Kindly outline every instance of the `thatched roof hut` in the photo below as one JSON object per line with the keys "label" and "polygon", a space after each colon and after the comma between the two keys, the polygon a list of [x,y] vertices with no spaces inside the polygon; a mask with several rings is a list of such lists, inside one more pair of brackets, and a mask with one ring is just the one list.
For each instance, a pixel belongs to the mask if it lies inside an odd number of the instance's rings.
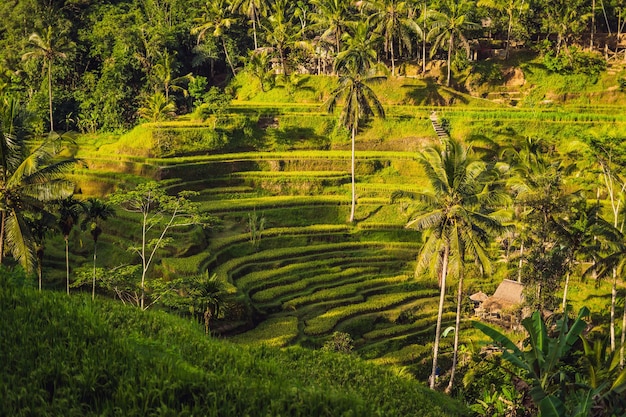
{"label": "thatched roof hut", "polygon": [[[506,279],[500,284],[493,295],[485,299],[477,309],[475,309],[476,313],[481,316],[490,316],[501,317],[509,314],[511,310],[523,303],[523,293],[524,285],[518,282]],[[474,301],[471,297],[479,298],[481,293],[477,293],[469,297]]]}
{"label": "thatched roof hut", "polygon": [[487,294],[486,294],[481,291],[478,292],[473,294],[469,297],[471,301],[478,303],[481,303],[485,301],[489,298]]}

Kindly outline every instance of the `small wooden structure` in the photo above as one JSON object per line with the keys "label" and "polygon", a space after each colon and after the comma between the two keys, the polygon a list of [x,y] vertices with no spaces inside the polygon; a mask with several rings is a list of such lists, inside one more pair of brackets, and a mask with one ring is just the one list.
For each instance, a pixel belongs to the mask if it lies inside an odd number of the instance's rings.
{"label": "small wooden structure", "polygon": [[500,284],[492,296],[487,296],[481,292],[471,295],[470,298],[475,304],[475,314],[481,318],[490,321],[495,321],[502,325],[513,326],[517,324],[518,319],[517,315],[512,313],[523,303],[523,293],[524,285],[516,281],[505,279]]}

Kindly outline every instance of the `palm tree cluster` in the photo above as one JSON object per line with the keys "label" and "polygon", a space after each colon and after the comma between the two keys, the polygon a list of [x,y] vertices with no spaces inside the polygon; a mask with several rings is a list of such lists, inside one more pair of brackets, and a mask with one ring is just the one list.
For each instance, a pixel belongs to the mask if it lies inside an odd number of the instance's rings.
{"label": "palm tree cluster", "polygon": [[45,238],[56,230],[60,232],[65,242],[67,275],[66,290],[69,295],[70,288],[69,265],[69,239],[72,229],[79,224],[80,217],[84,215],[84,225],[89,228],[94,240],[94,269],[96,260],[96,241],[102,231],[98,222],[107,219],[112,213],[112,208],[94,197],[82,202],[73,198],[75,184],[65,178],[65,173],[79,162],[73,158],[61,158],[59,152],[63,146],[64,138],[54,133],[33,145],[33,141],[28,141],[28,132],[25,125],[29,115],[16,99],[7,94],[0,99],[0,216],[0,264],[6,263],[5,254],[10,253],[14,261],[18,263],[28,272],[37,271],[40,291],[43,279],[42,266],[45,247]]}
{"label": "palm tree cluster", "polygon": [[[571,181],[582,168],[573,163],[582,159],[571,155],[560,155],[540,141],[526,139],[501,147],[492,143],[476,142],[467,147],[448,137],[441,145],[429,148],[419,154],[419,160],[423,168],[428,186],[418,193],[396,192],[393,198],[397,200],[408,198],[416,204],[406,227],[421,231],[424,241],[416,262],[416,275],[431,273],[437,281],[440,289],[438,317],[436,323],[430,386],[434,389],[439,372],[439,350],[445,301],[449,278],[457,278],[455,337],[447,391],[452,389],[456,369],[462,311],[465,269],[472,264],[474,273],[490,274],[492,262],[500,253],[505,255],[507,270],[500,273],[526,284],[525,302],[535,310],[542,312],[568,309],[568,290],[573,273],[580,277],[611,278],[613,284],[611,308],[610,339],[611,352],[617,353],[615,338],[615,310],[618,279],[623,278],[626,241],[618,223],[606,219],[600,203],[586,197],[583,189]],[[608,188],[608,194],[615,193],[613,204],[617,207],[623,205],[625,182],[612,171],[613,167],[599,145],[583,146],[579,148],[596,155],[604,169],[600,176],[607,187],[619,187],[620,191]],[[624,333],[623,328],[620,355],[623,367]],[[617,209],[617,217],[623,219],[623,212]]]}
{"label": "palm tree cluster", "polygon": [[[600,40],[610,47],[620,38],[623,25],[623,5],[581,0],[562,2],[511,0],[444,0],[428,1],[406,0],[303,0],[292,2],[281,0],[179,0],[155,1],[133,0],[80,2],[61,0],[42,5],[34,0],[18,0],[0,5],[0,13],[4,18],[0,25],[0,85],[7,83],[38,112],[38,128],[53,131],[62,119],[66,122],[65,130],[76,127],[84,130],[115,129],[132,125],[140,116],[153,121],[155,113],[167,118],[173,103],[180,113],[192,106],[186,95],[187,84],[198,76],[208,77],[211,85],[221,85],[244,66],[261,79],[265,88],[271,85],[266,73],[288,75],[292,73],[336,74],[336,61],[348,50],[360,50],[350,59],[372,59],[388,67],[392,76],[406,73],[408,63],[420,67],[422,74],[428,74],[427,62],[434,58],[445,63],[447,72],[442,80],[449,86],[452,82],[452,68],[465,68],[471,47],[476,54],[484,50],[504,48],[507,58],[512,45],[530,44],[532,39],[546,39],[549,44],[541,43],[541,49],[574,65],[576,50],[572,45],[583,45],[605,50]],[[593,36],[598,32],[607,33],[608,37]]]}

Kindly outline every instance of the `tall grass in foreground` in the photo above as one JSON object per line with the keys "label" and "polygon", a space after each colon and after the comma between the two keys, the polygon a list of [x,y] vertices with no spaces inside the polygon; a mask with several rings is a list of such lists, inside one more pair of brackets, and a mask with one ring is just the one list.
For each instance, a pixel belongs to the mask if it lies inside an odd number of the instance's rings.
{"label": "tall grass in foreground", "polygon": [[47,292],[40,293],[17,284],[14,275],[0,270],[0,415],[88,415],[249,416],[404,416],[408,415],[435,416],[467,416],[466,410],[450,399],[428,390],[413,380],[395,376],[389,371],[346,355],[331,354],[295,348],[278,350],[265,347],[247,348],[205,337],[201,328],[192,323],[159,311],[144,312],[105,300],[92,301],[86,297]]}

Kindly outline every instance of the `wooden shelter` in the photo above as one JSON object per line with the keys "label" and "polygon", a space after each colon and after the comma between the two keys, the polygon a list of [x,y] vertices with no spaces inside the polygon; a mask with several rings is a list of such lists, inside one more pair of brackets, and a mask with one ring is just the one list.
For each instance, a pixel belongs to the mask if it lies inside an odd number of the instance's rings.
{"label": "wooden shelter", "polygon": [[476,303],[475,314],[484,319],[498,321],[502,321],[506,323],[513,324],[518,321],[516,315],[511,313],[523,303],[523,293],[524,285],[516,281],[505,279],[500,284],[493,295],[485,298],[482,292],[471,295],[470,299]]}

